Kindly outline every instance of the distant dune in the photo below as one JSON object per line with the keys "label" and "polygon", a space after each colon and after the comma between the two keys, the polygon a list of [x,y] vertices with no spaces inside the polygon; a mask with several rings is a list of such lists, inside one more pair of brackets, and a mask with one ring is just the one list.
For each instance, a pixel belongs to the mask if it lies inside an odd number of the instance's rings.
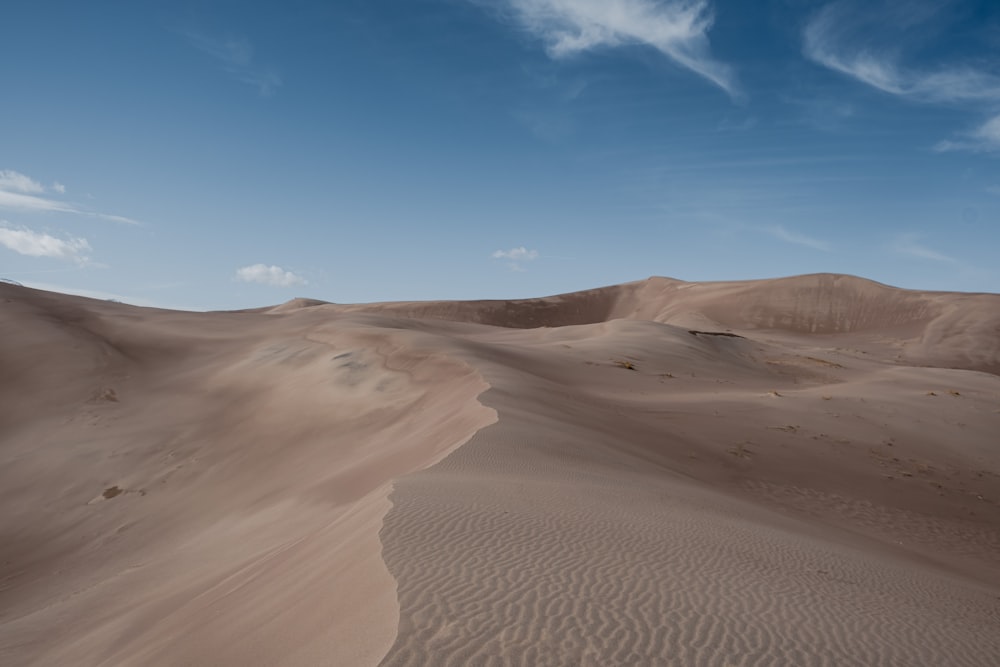
{"label": "distant dune", "polygon": [[142,308],[0,284],[0,665],[52,665],[983,665],[1000,665],[1000,295],[909,291],[843,275],[819,274],[771,280],[693,284],[664,277],[535,300],[340,305],[305,299],[248,311],[194,313]]}

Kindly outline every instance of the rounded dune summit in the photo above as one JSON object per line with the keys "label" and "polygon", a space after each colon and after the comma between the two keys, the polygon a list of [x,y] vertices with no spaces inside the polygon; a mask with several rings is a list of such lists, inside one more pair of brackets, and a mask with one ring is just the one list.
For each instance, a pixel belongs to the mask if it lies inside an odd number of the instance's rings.
{"label": "rounded dune summit", "polygon": [[844,275],[817,274],[770,280],[692,283],[662,277],[535,300],[342,304],[305,299],[248,311],[194,313],[142,308],[0,284],[0,665],[995,665],[1000,657],[1000,295],[910,291]]}

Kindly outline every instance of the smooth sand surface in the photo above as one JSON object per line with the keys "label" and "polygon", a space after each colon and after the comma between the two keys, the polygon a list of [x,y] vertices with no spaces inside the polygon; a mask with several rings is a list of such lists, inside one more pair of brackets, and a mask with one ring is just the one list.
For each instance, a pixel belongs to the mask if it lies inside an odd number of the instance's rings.
{"label": "smooth sand surface", "polygon": [[696,284],[661,278],[566,295],[519,301],[393,303],[344,306],[299,298],[277,307],[244,312],[186,313],[135,307],[0,285],[0,665],[1000,665],[1000,295],[910,292],[847,276],[822,274],[775,280]]}

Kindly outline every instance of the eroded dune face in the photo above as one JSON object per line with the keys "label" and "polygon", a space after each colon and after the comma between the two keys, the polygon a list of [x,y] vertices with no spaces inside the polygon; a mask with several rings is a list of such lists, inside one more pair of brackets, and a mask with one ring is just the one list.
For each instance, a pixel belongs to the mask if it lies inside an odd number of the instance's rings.
{"label": "eroded dune face", "polygon": [[1000,659],[1000,446],[1000,296],[909,292],[846,276],[818,275],[768,281],[697,284],[657,279],[538,300],[339,306],[306,299],[250,313],[184,313],[137,308],[0,285],[0,663],[15,665],[337,665],[994,664]]}

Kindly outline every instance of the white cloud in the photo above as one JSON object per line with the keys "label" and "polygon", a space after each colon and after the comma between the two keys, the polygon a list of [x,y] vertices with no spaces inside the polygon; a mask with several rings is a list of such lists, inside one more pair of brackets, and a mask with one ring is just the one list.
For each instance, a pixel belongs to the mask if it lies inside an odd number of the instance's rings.
{"label": "white cloud", "polygon": [[830,251],[833,247],[826,241],[813,238],[787,229],[780,225],[771,225],[760,230],[780,240],[790,243],[804,246],[823,251]]}
{"label": "white cloud", "polygon": [[66,190],[64,185],[56,181],[52,183],[51,189],[56,192],[60,194],[65,194]]}
{"label": "white cloud", "polygon": [[0,226],[0,244],[17,253],[33,257],[45,257],[73,261],[85,265],[88,261],[87,253],[92,249],[86,239],[69,237],[65,240],[44,233],[36,232],[26,228],[14,228],[6,226]]}
{"label": "white cloud", "polygon": [[[910,7],[891,5],[883,10],[842,0],[828,5],[814,15],[803,32],[804,53],[810,59],[828,68],[842,73],[886,93],[925,102],[944,103],[979,103],[1000,101],[1000,76],[964,64],[924,71],[900,67],[898,47],[892,46],[871,46],[868,37],[872,32],[885,36],[885,25],[898,25],[904,12]],[[905,22],[910,24],[934,19],[935,7],[930,8]],[[891,44],[894,40],[882,39]]]}
{"label": "white cloud", "polygon": [[939,152],[958,151],[983,152],[1000,152],[1000,114],[988,120],[978,128],[968,133],[958,140],[944,140],[935,145],[934,149]]}
{"label": "white cloud", "polygon": [[271,96],[283,82],[279,74],[273,67],[255,65],[252,44],[244,37],[227,36],[222,38],[211,37],[197,32],[183,32],[183,36],[195,47],[219,61],[225,70],[237,80],[257,88],[260,95]]}
{"label": "white cloud", "polygon": [[44,188],[41,184],[25,175],[12,170],[0,170],[0,190],[34,194],[39,194],[43,192]]}
{"label": "white cloud", "polygon": [[654,48],[678,64],[702,76],[732,95],[738,94],[735,79],[729,67],[712,59],[707,34],[713,23],[714,17],[709,0],[505,0],[505,5],[523,28],[545,42],[549,55],[557,59],[592,50],[630,45],[645,45]]}
{"label": "white cloud", "polygon": [[274,265],[256,264],[240,268],[236,272],[236,279],[243,282],[264,284],[272,286],[285,287],[296,285],[304,285],[308,283],[303,277]]}
{"label": "white cloud", "polygon": [[907,255],[911,257],[942,262],[953,262],[957,261],[953,258],[929,248],[919,243],[920,235],[911,233],[897,235],[890,245],[890,249],[899,254]]}
{"label": "white cloud", "polygon": [[530,250],[523,246],[505,250],[497,250],[491,256],[496,259],[506,259],[514,261],[521,261],[538,259],[539,253],[535,250]]}
{"label": "white cloud", "polygon": [[530,250],[523,246],[519,246],[508,250],[497,250],[492,253],[492,258],[500,260],[508,260],[508,267],[514,271],[525,271],[523,263],[529,261],[533,261],[539,257],[539,253],[535,250]]}

